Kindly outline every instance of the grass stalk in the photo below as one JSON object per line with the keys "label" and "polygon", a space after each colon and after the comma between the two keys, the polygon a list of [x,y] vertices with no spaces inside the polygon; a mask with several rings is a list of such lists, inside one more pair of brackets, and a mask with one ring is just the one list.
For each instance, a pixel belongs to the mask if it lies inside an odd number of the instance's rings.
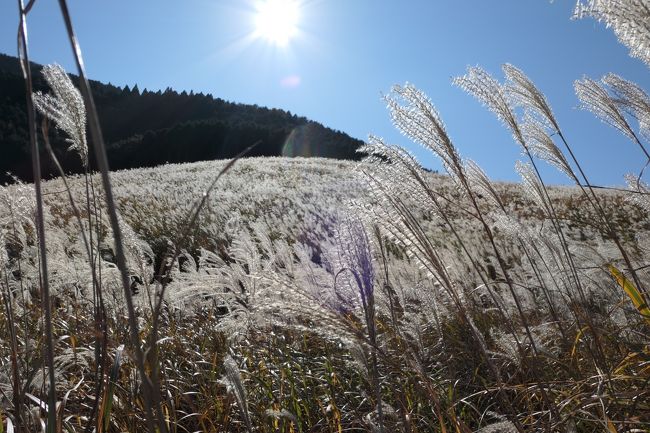
{"label": "grass stalk", "polygon": [[[160,433],[166,433],[167,429],[159,405],[159,390],[156,384],[152,383],[145,370],[144,363],[144,357],[140,342],[139,332],[126,265],[124,246],[109,174],[109,168],[106,150],[93,97],[85,71],[81,50],[75,34],[66,0],[59,0],[59,6],[61,11],[79,75],[80,86],[88,114],[89,126],[95,155],[103,186],[109,219],[112,229],[116,255],[117,265],[120,272],[127,310],[131,343],[143,389],[143,393],[148,429],[150,433],[155,433],[154,423],[157,421],[158,428]],[[159,416],[154,416],[153,408],[155,404]]]}
{"label": "grass stalk", "polygon": [[15,428],[18,433],[22,432],[22,399],[20,373],[18,362],[18,345],[16,332],[15,319],[12,296],[8,277],[4,271],[6,291],[2,290],[2,298],[5,310],[7,326],[9,330],[11,350],[11,370],[12,374],[13,402],[15,424]]}
{"label": "grass stalk", "polygon": [[29,133],[36,202],[36,223],[39,242],[39,260],[45,328],[46,350],[45,356],[48,367],[48,378],[49,382],[48,393],[48,410],[47,427],[48,433],[53,433],[57,425],[56,402],[56,385],[54,371],[54,346],[52,324],[52,317],[47,256],[47,250],[45,236],[43,202],[41,182],[40,156],[36,131],[35,110],[33,100],[33,88],[30,62],[29,57],[27,35],[27,14],[34,2],[29,3],[27,9],[24,5],[23,0],[18,0],[18,5],[20,17],[20,22],[18,36],[18,43],[22,70],[26,86],[26,97]]}
{"label": "grass stalk", "polygon": [[[107,349],[107,330],[104,315],[104,310],[102,294],[98,284],[98,278],[94,261],[93,243],[92,236],[92,225],[89,224],[89,233],[87,237],[83,224],[81,213],[75,201],[65,173],[51,146],[48,135],[48,129],[47,122],[44,118],[42,124],[43,138],[46,149],[57,170],[66,190],[71,208],[79,226],[79,232],[81,235],[89,261],[89,265],[91,269],[93,292],[93,306],[95,322],[96,337],[95,360],[95,398],[86,429],[88,431],[93,424],[102,390],[105,354]],[[87,171],[85,177],[88,220],[91,224],[89,178]]]}

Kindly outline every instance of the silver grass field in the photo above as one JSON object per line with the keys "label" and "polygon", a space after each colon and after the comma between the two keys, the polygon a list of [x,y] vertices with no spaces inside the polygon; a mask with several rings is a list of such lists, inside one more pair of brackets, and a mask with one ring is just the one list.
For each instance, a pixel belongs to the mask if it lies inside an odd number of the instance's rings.
{"label": "silver grass field", "polygon": [[[523,71],[506,63],[497,77],[477,66],[452,82],[496,115],[522,152],[516,167],[520,183],[492,182],[477,164],[458,152],[433,101],[413,84],[397,85],[384,97],[390,121],[404,135],[442,161],[444,175],[425,170],[410,152],[372,135],[360,150],[365,159],[360,163],[312,158],[238,158],[115,172],[90,172],[88,159],[105,151],[81,62],[79,90],[59,65],[43,68],[51,93],[28,93],[47,155],[55,159],[47,138],[48,128],[62,130],[87,172],[68,177],[63,166],[57,179],[0,186],[0,432],[350,432],[642,432],[650,430],[650,186],[644,181],[650,133],[650,96],[639,86],[611,73],[600,79],[584,77],[573,83],[581,106],[628,138],[643,159],[625,178],[627,188],[604,188],[593,184],[564,134],[572,125],[561,125],[543,93]],[[590,1],[577,4],[575,18],[592,17],[608,25],[633,56],[650,65],[650,6],[644,1]],[[565,175],[572,186],[547,186],[538,167],[548,163]],[[27,47],[23,33],[23,62],[28,66]]]}

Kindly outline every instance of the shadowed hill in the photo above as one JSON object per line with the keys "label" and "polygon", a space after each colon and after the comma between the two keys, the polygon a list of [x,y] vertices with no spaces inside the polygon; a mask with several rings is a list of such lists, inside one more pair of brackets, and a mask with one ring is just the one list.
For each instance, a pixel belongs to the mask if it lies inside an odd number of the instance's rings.
{"label": "shadowed hill", "polygon": [[[109,162],[112,169],[121,169],[153,166],[164,163],[199,161],[232,157],[251,144],[259,141],[259,145],[251,152],[251,156],[316,156],[340,159],[356,159],[356,149],[362,142],[342,132],[333,130],[318,123],[283,110],[229,102],[209,94],[178,92],[171,89],[152,91],[126,86],[122,88],[90,80],[108,150]],[[2,154],[0,161],[0,183],[10,181],[7,171],[25,181],[31,180],[31,171],[24,85],[17,58],[0,54],[0,147]],[[64,136],[54,128],[50,128],[50,139],[66,170],[75,173],[82,171],[77,155],[66,152],[67,145]],[[35,90],[47,91],[47,86],[40,73],[42,66],[32,63]],[[43,154],[43,173],[45,177],[53,176],[55,171],[49,157]]]}

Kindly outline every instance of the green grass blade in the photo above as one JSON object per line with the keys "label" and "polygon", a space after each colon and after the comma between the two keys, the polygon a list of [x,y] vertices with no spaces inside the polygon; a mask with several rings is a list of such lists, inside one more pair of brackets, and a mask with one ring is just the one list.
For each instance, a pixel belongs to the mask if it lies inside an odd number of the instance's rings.
{"label": "green grass blade", "polygon": [[624,276],[617,268],[610,264],[608,267],[611,274],[615,279],[618,284],[626,293],[630,298],[632,302],[639,312],[644,318],[649,325],[650,323],[650,308],[642,293],[635,287],[633,283]]}
{"label": "green grass blade", "polygon": [[110,372],[109,385],[106,396],[106,399],[104,407],[103,420],[103,430],[108,431],[110,422],[110,418],[112,407],[115,385],[118,379],[121,362],[122,353],[124,349],[124,345],[120,345],[117,349],[114,362]]}

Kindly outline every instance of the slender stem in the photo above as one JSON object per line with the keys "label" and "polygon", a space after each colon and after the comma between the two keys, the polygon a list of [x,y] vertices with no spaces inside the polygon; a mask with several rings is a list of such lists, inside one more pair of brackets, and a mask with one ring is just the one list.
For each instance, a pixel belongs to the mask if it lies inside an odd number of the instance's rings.
{"label": "slender stem", "polygon": [[[610,223],[598,198],[595,193],[594,189],[578,161],[567,141],[561,131],[558,129],[557,133],[570,155],[593,198],[593,201],[589,200],[593,208],[594,207],[601,217],[607,231],[609,235],[613,240],[622,256],[638,289],[648,295],[638,276],[626,250],[624,249],[616,232]],[[588,199],[589,197],[580,184],[583,192]]]}
{"label": "slender stem", "polygon": [[589,184],[585,183],[586,184],[580,184],[577,186],[584,187],[595,189],[610,190],[632,194],[643,195],[650,195],[650,194],[647,193],[642,191],[637,191],[629,189],[615,187],[598,185]]}
{"label": "slender stem", "polygon": [[44,222],[44,214],[41,181],[40,158],[36,133],[35,112],[33,101],[33,89],[31,68],[29,61],[27,35],[26,11],[23,0],[18,0],[20,19],[18,42],[23,73],[26,85],[26,97],[31,154],[36,200],[36,223],[39,242],[39,258],[41,281],[42,301],[45,318],[46,360],[48,367],[48,377],[49,378],[47,432],[54,432],[57,426],[55,377],[54,366],[54,348],[51,305]]}
{"label": "slender stem", "polygon": [[[426,261],[430,260],[434,269],[430,271],[450,296],[459,313],[461,318],[469,327],[480,348],[489,369],[496,379],[499,390],[504,389],[506,385],[498,368],[488,353],[486,342],[474,323],[467,308],[463,303],[455,290],[454,285],[441,262],[424,234],[417,220],[406,205],[402,205],[399,197],[394,197],[383,188],[380,181],[371,174],[365,171],[363,173],[385,194],[386,198],[397,211],[410,231],[416,236],[419,243],[424,244],[427,251],[423,251],[425,258],[419,259],[426,266]],[[409,168],[410,174],[417,180],[427,193],[438,213],[452,233],[477,274],[493,298],[504,321],[521,351],[521,346],[511,322],[502,310],[501,304],[496,300],[495,296],[478,265],[473,258],[449,217],[444,211],[438,199],[438,195],[430,192],[430,186],[419,176],[418,172]],[[516,416],[511,402],[506,398],[502,397],[501,402],[506,407],[509,417],[515,426],[518,432],[523,432],[524,428]]]}
{"label": "slender stem", "polygon": [[143,385],[143,394],[147,425],[150,433],[155,433],[154,420],[157,422],[160,433],[167,433],[167,427],[162,418],[162,411],[157,406],[159,417],[154,417],[153,406],[159,402],[160,398],[155,398],[159,393],[159,389],[152,383],[145,370],[144,363],[144,355],[140,343],[139,328],[137,323],[127,270],[123,240],[109,174],[109,168],[107,154],[95,105],[83,62],[81,50],[74,31],[66,0],[59,0],[59,4],[73,53],[80,79],[80,85],[89,117],[89,124],[95,155],[102,180],[109,219],[112,229],[116,253],[116,259],[121,278],[127,310],[130,336],[139,375]]}
{"label": "slender stem", "polygon": [[[86,431],[90,432],[97,410],[103,383],[103,370],[106,346],[106,328],[101,324],[106,322],[103,319],[103,309],[98,308],[97,303],[98,280],[94,262],[92,231],[92,220],[90,210],[89,201],[90,201],[87,169],[86,172],[86,196],[89,226],[89,239],[86,234],[82,221],[81,213],[78,208],[74,199],[64,171],[51,146],[48,136],[47,120],[43,119],[42,130],[45,146],[58,172],[67,192],[68,198],[79,227],[81,235],[88,257],[91,270],[93,289],[94,318],[97,333],[95,355],[96,359],[95,372],[95,397],[88,423],[86,427]],[[83,165],[87,168],[87,163]]]}
{"label": "slender stem", "polygon": [[11,346],[11,361],[13,385],[13,402],[14,408],[15,430],[19,433],[22,431],[22,401],[20,381],[20,375],[18,363],[18,347],[16,331],[14,311],[12,303],[12,295],[8,275],[5,268],[4,276],[7,292],[3,291],[1,293],[5,309],[7,325],[9,329]]}

